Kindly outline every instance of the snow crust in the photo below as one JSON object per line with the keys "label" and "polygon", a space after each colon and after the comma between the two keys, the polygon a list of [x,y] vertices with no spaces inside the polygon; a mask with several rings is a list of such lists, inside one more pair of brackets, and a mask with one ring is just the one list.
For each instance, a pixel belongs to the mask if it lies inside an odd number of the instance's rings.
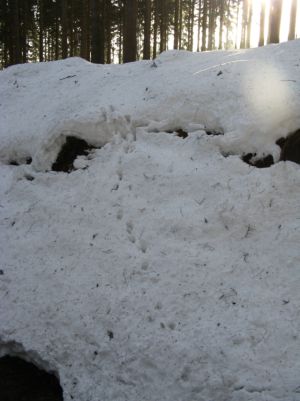
{"label": "snow crust", "polygon": [[[93,65],[77,58],[48,63],[14,66],[0,73],[1,112],[0,117],[0,251],[0,354],[20,352],[40,366],[57,373],[64,392],[64,400],[97,401],[300,401],[300,291],[300,222],[300,166],[290,162],[280,162],[267,169],[257,169],[242,162],[239,155],[250,152],[271,153],[279,160],[279,150],[274,141],[300,127],[299,40],[289,43],[244,51],[193,54],[173,51],[164,53],[154,62],[145,61],[119,66]],[[75,161],[76,171],[68,174],[49,171],[67,135],[73,135],[101,148]],[[190,132],[186,140],[168,132],[179,128]],[[205,128],[223,131],[225,135],[207,136]],[[32,157],[32,165],[24,164],[27,157]],[[8,165],[12,160],[19,161],[19,166]]]}

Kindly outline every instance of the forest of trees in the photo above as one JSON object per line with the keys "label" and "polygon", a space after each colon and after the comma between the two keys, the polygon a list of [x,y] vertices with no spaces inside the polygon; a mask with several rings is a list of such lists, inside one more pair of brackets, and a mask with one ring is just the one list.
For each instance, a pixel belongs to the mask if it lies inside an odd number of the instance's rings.
{"label": "forest of trees", "polygon": [[[167,49],[181,49],[201,51],[228,48],[245,48],[250,47],[252,12],[252,0],[0,0],[0,68],[15,64],[36,61],[49,61],[72,56],[79,56],[94,63],[128,62],[137,60],[154,58],[161,52]],[[259,46],[269,43],[278,43],[282,8],[282,0],[271,0],[269,15],[266,16],[265,0],[261,0]],[[289,40],[295,39],[297,7],[297,0],[292,0],[290,15]],[[240,22],[241,38],[232,39],[232,32]],[[265,37],[265,24],[268,20],[268,38]]]}

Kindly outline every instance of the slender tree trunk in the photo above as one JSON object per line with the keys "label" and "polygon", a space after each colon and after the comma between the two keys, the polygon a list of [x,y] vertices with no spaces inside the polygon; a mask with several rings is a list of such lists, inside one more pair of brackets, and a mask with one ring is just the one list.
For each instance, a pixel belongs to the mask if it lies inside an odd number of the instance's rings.
{"label": "slender tree trunk", "polygon": [[144,23],[144,32],[143,53],[143,59],[146,60],[150,59],[151,56],[150,52],[151,32],[151,0],[145,0],[145,4]]}
{"label": "slender tree trunk", "polygon": [[195,10],[195,0],[190,0],[189,7],[189,16],[188,21],[189,19],[188,26],[188,49],[189,51],[193,51],[193,40],[194,28]]}
{"label": "slender tree trunk", "polygon": [[250,1],[249,5],[248,14],[247,27],[246,44],[246,48],[250,48],[251,43],[252,19],[253,12],[252,8],[252,4]]}
{"label": "slender tree trunk", "polygon": [[224,2],[226,0],[220,0],[220,18],[219,35],[219,49],[220,51],[223,47],[223,33],[224,19],[224,15],[225,11]]}
{"label": "slender tree trunk", "polygon": [[197,52],[201,51],[200,50],[200,42],[201,26],[201,0],[198,0],[198,23],[197,40]]}
{"label": "slender tree trunk", "polygon": [[89,1],[87,0],[81,2],[81,11],[80,16],[81,20],[80,22],[81,28],[80,49],[80,57],[85,58],[83,59],[89,60],[88,47],[88,41],[89,21]]}
{"label": "slender tree trunk", "polygon": [[123,53],[123,59],[124,63],[131,62],[136,60],[137,52],[137,0],[125,0],[124,11],[124,29],[123,48],[124,46]]}
{"label": "slender tree trunk", "polygon": [[[238,30],[239,22],[240,8],[241,0],[237,0],[237,4],[236,21],[236,27],[235,44],[235,49],[239,48],[238,47]],[[228,43],[228,40],[227,41]]]}
{"label": "slender tree trunk", "polygon": [[21,4],[20,13],[20,21],[21,25],[20,30],[20,38],[21,52],[22,62],[25,63],[27,62],[27,37],[28,31],[27,33],[28,28],[29,12],[29,7],[28,0],[23,0]]}
{"label": "slender tree trunk", "polygon": [[208,5],[208,0],[203,0],[203,7],[202,26],[202,40],[201,51],[206,51],[207,49],[206,45],[207,35],[207,23]]}
{"label": "slender tree trunk", "polygon": [[179,6],[179,32],[178,43],[179,49],[182,49],[182,41],[183,23],[183,1],[181,0]]}
{"label": "slender tree trunk", "polygon": [[154,5],[154,18],[153,37],[153,59],[155,59],[157,55],[157,48],[158,30],[159,19],[158,8],[158,1],[160,0],[155,0]]}
{"label": "slender tree trunk", "polygon": [[296,36],[295,34],[296,28],[297,7],[297,0],[292,0],[290,18],[289,34],[288,39],[290,40],[294,40]]}
{"label": "slender tree trunk", "polygon": [[112,12],[111,8],[111,4],[110,0],[105,0],[104,7],[104,13],[105,33],[105,47],[106,59],[106,63],[110,64],[111,62],[112,54],[112,47],[111,45],[112,37],[111,30],[112,32],[111,25],[111,16]]}
{"label": "slender tree trunk", "polygon": [[208,50],[212,50],[214,48],[215,44],[215,38],[216,18],[216,4],[215,0],[210,0],[209,17],[209,26],[208,45]]}
{"label": "slender tree trunk", "polygon": [[174,49],[178,49],[179,39],[179,16],[180,0],[175,0],[174,26]]}
{"label": "slender tree trunk", "polygon": [[43,1],[45,0],[39,0],[39,61],[42,62],[44,61],[44,47],[43,43],[44,39],[44,6]]}
{"label": "slender tree trunk", "polygon": [[0,3],[1,10],[1,14],[3,17],[4,24],[3,29],[3,54],[2,67],[7,67],[9,64],[9,17],[8,6],[6,1]]}
{"label": "slender tree trunk", "polygon": [[259,42],[259,46],[264,46],[265,42],[265,33],[264,35],[265,27],[265,9],[266,7],[265,0],[262,0],[261,5],[260,22],[260,29]]}
{"label": "slender tree trunk", "polygon": [[18,64],[22,62],[21,52],[20,33],[19,7],[19,1],[17,0],[10,0],[10,5],[11,19],[10,17],[11,25],[11,45],[10,52],[11,50],[10,59],[10,63],[13,64]]}
{"label": "slender tree trunk", "polygon": [[61,16],[62,36],[62,58],[67,58],[68,56],[68,46],[67,42],[68,22],[67,12],[68,4],[68,0],[61,0]]}
{"label": "slender tree trunk", "polygon": [[91,24],[92,22],[91,37],[91,61],[94,63],[104,64],[104,27],[102,11],[102,0],[91,0],[91,13],[92,19]]}
{"label": "slender tree trunk", "polygon": [[249,0],[244,0],[243,7],[242,27],[242,31],[240,47],[241,48],[243,49],[246,48],[247,42],[247,38],[248,34],[247,30],[249,17]]}
{"label": "slender tree trunk", "polygon": [[271,0],[270,9],[269,26],[269,30],[268,43],[279,43],[281,17],[282,9],[282,0]]}
{"label": "slender tree trunk", "polygon": [[160,53],[166,50],[167,48],[167,9],[166,0],[160,0],[160,7],[161,5],[160,14]]}

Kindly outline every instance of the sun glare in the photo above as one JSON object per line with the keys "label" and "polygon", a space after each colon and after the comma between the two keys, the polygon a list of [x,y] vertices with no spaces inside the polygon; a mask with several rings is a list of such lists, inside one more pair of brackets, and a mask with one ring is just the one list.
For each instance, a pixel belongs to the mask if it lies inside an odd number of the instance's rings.
{"label": "sun glare", "polygon": [[[256,47],[258,43],[259,39],[260,23],[260,16],[261,4],[262,0],[252,0],[253,12],[252,22],[251,43],[251,47]],[[291,4],[291,0],[283,0],[282,5],[281,30],[280,28],[280,41],[282,42],[288,40],[289,29],[290,17]],[[266,9],[265,32],[265,39],[268,35],[268,18],[270,7],[270,0],[266,0]],[[296,31],[296,37],[300,37],[300,15],[299,11],[300,7],[300,0],[298,0],[298,9]]]}
{"label": "sun glare", "polygon": [[[262,0],[252,0],[252,14],[251,37],[250,43],[251,47],[257,47],[259,42],[260,26],[260,20],[261,6]],[[292,0],[282,0],[282,11],[280,35],[280,41],[283,42],[288,40],[290,18],[291,6]],[[232,30],[228,33],[229,43],[229,47],[234,47],[236,43],[238,48],[241,40],[242,22],[242,7],[241,7],[238,14],[238,19],[237,23],[232,23]],[[265,12],[265,30],[264,34],[265,38],[265,44],[267,43],[268,33],[268,28],[269,20],[268,18],[270,10],[270,0],[265,0],[266,7]],[[300,37],[300,0],[297,0],[298,4],[297,10],[296,29],[296,38]],[[197,34],[197,30],[195,25],[194,36],[194,51],[196,50]],[[218,42],[218,35],[216,35],[216,47],[218,48],[219,43]],[[217,31],[219,28],[219,21],[217,21]],[[225,40],[225,32],[222,39]]]}

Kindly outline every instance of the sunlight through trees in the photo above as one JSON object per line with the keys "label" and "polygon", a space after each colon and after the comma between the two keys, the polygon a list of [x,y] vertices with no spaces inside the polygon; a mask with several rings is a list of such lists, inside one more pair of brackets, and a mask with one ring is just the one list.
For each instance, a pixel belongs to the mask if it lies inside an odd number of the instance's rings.
{"label": "sunlight through trees", "polygon": [[79,56],[95,63],[117,63],[154,58],[161,52],[168,49],[183,49],[193,51],[223,49],[246,48],[295,39],[299,31],[298,0],[83,0],[1,0],[0,41],[0,63],[2,67],[25,62],[48,61],[75,56]]}

